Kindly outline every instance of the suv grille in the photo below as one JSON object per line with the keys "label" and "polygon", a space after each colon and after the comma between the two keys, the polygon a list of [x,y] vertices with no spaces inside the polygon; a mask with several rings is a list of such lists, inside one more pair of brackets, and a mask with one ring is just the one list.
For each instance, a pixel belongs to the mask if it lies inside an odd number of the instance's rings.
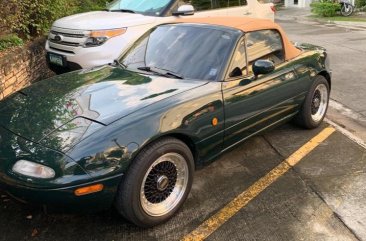
{"label": "suv grille", "polygon": [[80,46],[80,45],[81,44],[77,43],[62,41],[58,42],[52,39],[50,39],[48,40],[52,43],[54,43],[62,45],[73,46],[75,47]]}
{"label": "suv grille", "polygon": [[62,52],[69,53],[74,53],[75,48],[79,48],[84,44],[88,37],[90,33],[90,31],[77,30],[69,29],[65,29],[56,27],[52,27],[48,37],[49,41],[49,45],[51,49],[54,49]]}
{"label": "suv grille", "polygon": [[51,30],[50,33],[54,35],[61,35],[66,37],[75,38],[82,38],[87,37],[83,34],[77,34],[67,33],[59,32]]}

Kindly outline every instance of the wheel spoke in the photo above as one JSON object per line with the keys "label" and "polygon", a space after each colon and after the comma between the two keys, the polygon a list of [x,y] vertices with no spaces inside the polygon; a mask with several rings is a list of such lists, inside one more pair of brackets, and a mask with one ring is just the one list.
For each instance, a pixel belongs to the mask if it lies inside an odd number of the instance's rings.
{"label": "wheel spoke", "polygon": [[156,160],[150,167],[144,178],[141,188],[140,196],[142,206],[146,213],[153,216],[161,216],[173,209],[177,205],[184,195],[188,182],[188,167],[184,157],[177,153],[167,153]]}
{"label": "wheel spoke", "polygon": [[327,87],[323,84],[319,84],[321,85],[318,85],[314,92],[311,104],[311,109],[310,107],[311,112],[311,116],[312,118],[315,122],[319,122],[324,116],[325,115],[328,103],[328,91]]}

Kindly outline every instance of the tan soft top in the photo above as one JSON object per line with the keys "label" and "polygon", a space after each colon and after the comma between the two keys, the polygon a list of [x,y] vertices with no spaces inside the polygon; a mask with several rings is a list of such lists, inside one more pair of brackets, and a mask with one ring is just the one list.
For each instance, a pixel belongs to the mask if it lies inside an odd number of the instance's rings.
{"label": "tan soft top", "polygon": [[229,27],[244,31],[245,32],[249,32],[258,30],[273,29],[279,31],[282,36],[283,41],[285,50],[285,54],[286,60],[292,59],[298,56],[302,52],[298,49],[290,42],[282,28],[277,24],[270,20],[264,19],[260,19],[245,17],[211,17],[193,18],[189,17],[187,18],[181,18],[175,22],[180,23],[193,23],[204,24],[217,25]]}

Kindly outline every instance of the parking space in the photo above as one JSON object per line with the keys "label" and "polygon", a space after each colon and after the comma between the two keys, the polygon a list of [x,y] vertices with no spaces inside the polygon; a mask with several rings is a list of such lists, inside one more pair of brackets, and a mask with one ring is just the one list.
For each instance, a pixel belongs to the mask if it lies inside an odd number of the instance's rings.
{"label": "parking space", "polygon": [[[216,226],[206,240],[350,240],[365,239],[366,235],[365,221],[366,217],[364,203],[366,196],[366,176],[364,172],[366,163],[366,150],[336,131],[323,141],[304,157],[299,159],[299,163],[277,177],[273,183],[256,194],[252,200],[241,206],[232,213],[232,217]],[[127,223],[111,210],[95,214],[75,214],[71,215],[59,214],[44,214],[40,208],[16,203],[1,192],[0,209],[0,240],[154,240],[181,240],[197,228],[204,222],[211,219],[218,212],[224,210],[231,201],[254,185],[306,143],[325,129],[327,125],[312,131],[304,130],[288,124],[247,141],[236,148],[224,154],[213,163],[196,171],[193,189],[182,210],[167,223],[151,229],[141,229]],[[193,236],[195,240],[200,236]]]}

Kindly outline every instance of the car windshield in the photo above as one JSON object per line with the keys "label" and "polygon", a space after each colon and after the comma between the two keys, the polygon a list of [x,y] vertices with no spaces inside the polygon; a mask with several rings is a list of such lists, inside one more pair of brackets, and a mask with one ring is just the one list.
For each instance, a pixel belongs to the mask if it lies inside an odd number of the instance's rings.
{"label": "car windshield", "polygon": [[107,9],[110,11],[122,11],[138,13],[146,15],[152,15],[159,16],[170,4],[170,3],[174,1],[175,0],[116,0],[109,4],[108,3]]}
{"label": "car windshield", "polygon": [[161,25],[143,36],[123,55],[118,62],[125,67],[132,70],[145,70],[150,71],[156,69],[165,71],[173,76],[182,78],[208,80],[217,80],[225,65],[236,39],[234,32],[223,28],[209,27],[202,25],[178,24]]}

